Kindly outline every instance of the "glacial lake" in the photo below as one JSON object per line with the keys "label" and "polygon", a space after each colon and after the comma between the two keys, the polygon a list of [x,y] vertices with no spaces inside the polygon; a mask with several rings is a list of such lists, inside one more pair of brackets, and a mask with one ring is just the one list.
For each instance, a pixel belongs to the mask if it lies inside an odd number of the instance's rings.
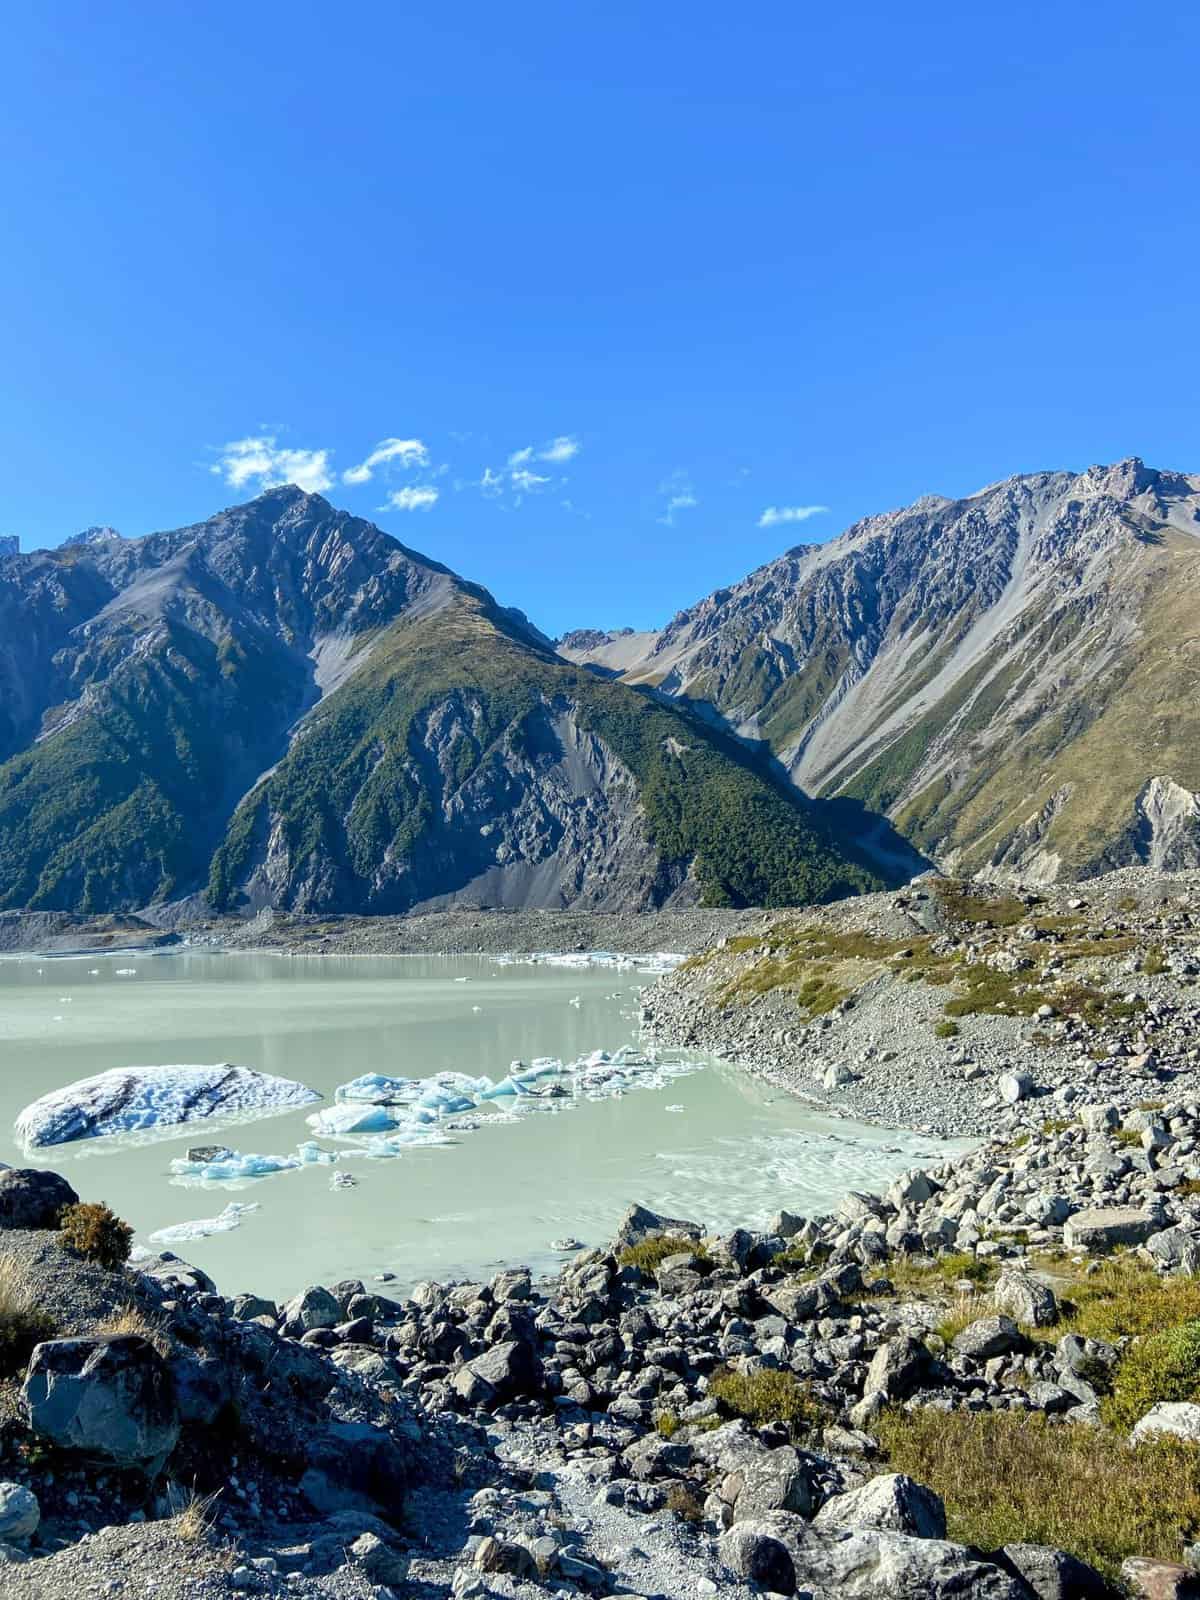
{"label": "glacial lake", "polygon": [[[637,995],[652,979],[639,971],[498,962],[481,957],[318,958],[200,953],[0,959],[0,1161],[60,1169],[84,1199],[104,1199],[134,1226],[141,1246],[156,1229],[218,1215],[230,1201],[257,1206],[232,1230],[167,1246],[208,1271],[226,1295],[249,1289],[283,1298],[309,1283],[395,1273],[394,1293],[424,1278],[480,1276],[517,1262],[550,1272],[566,1258],[551,1243],[571,1236],[590,1246],[606,1241],[631,1200],[720,1229],[760,1225],[779,1207],[805,1213],[831,1209],[847,1188],[881,1189],[897,1173],[964,1145],[829,1118],[721,1063],[688,1053],[698,1070],[614,1097],[568,1096],[512,1115],[488,1114],[444,1145],[412,1148],[389,1160],[367,1159],[353,1141],[319,1140],[341,1159],[248,1181],[197,1184],[173,1177],[170,1163],[190,1146],[223,1143],[243,1152],[286,1154],[313,1137],[305,1107],[233,1127],[202,1119],[154,1142],[87,1140],[26,1154],[13,1139],[13,1122],[25,1105],[56,1088],[113,1067],[228,1061],[300,1081],[332,1101],[338,1085],[367,1072],[423,1078],[447,1070],[502,1079],[512,1061],[555,1056],[567,1061],[638,1044]],[[333,1186],[335,1172],[353,1175],[354,1186]]]}

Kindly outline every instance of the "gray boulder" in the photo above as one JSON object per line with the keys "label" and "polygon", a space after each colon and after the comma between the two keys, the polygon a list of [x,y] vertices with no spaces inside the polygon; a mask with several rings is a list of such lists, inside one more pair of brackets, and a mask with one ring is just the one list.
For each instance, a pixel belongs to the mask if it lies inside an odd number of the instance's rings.
{"label": "gray boulder", "polygon": [[1122,1245],[1139,1245],[1161,1230],[1161,1222],[1140,1210],[1130,1207],[1090,1208],[1076,1213],[1067,1222],[1064,1229],[1064,1244],[1069,1249],[1081,1249],[1091,1252],[1104,1252]]}
{"label": "gray boulder", "polygon": [[399,1441],[384,1429],[367,1423],[337,1422],[306,1441],[306,1469],[299,1482],[300,1491],[316,1511],[323,1514],[354,1510],[377,1514],[390,1523],[397,1523],[403,1514],[406,1493],[416,1474],[413,1447]]}
{"label": "gray boulder", "polygon": [[0,1542],[24,1542],[36,1532],[40,1521],[40,1508],[36,1496],[26,1486],[10,1481],[1,1481],[0,1486]]}
{"label": "gray boulder", "polygon": [[984,1361],[1024,1348],[1024,1337],[1013,1321],[1006,1315],[976,1319],[953,1338],[952,1347],[956,1354],[978,1361]]}
{"label": "gray boulder", "polygon": [[1066,1552],[1035,1544],[1012,1544],[999,1551],[998,1562],[1024,1582],[1037,1600],[1105,1600],[1114,1593],[1099,1572]]}
{"label": "gray boulder", "polygon": [[120,1467],[136,1469],[154,1478],[179,1440],[180,1416],[166,1364],[149,1342],[136,1334],[49,1340],[35,1347],[23,1387],[23,1406],[31,1430],[62,1448],[75,1450]]}
{"label": "gray boulder", "polygon": [[789,1596],[796,1594],[796,1577],[792,1558],[785,1544],[769,1530],[749,1523],[738,1523],[720,1538],[718,1549],[721,1560],[735,1576],[755,1584],[767,1592]]}
{"label": "gray boulder", "polygon": [[1171,1436],[1195,1443],[1200,1443],[1200,1405],[1187,1402],[1158,1402],[1135,1425],[1131,1433],[1131,1441],[1135,1443],[1154,1437]]}
{"label": "gray boulder", "polygon": [[997,1311],[1005,1313],[1018,1322],[1037,1327],[1052,1326],[1058,1319],[1058,1307],[1056,1298],[1051,1288],[1029,1273],[1018,1269],[1003,1271],[992,1297]]}
{"label": "gray boulder", "polygon": [[283,1312],[286,1323],[305,1332],[320,1329],[333,1328],[343,1320],[341,1304],[329,1290],[319,1285],[307,1288],[286,1305]]}
{"label": "gray boulder", "polygon": [[798,1453],[788,1445],[760,1454],[747,1455],[722,1482],[722,1497],[734,1507],[734,1522],[754,1520],[769,1512],[786,1511],[810,1517],[814,1503],[814,1486],[812,1477]]}
{"label": "gray boulder", "polygon": [[884,1474],[873,1479],[859,1488],[832,1497],[820,1508],[814,1520],[817,1526],[843,1528],[868,1528],[894,1531],[915,1537],[944,1540],[946,1535],[946,1518],[944,1505],[937,1494],[903,1474]]}
{"label": "gray boulder", "polygon": [[799,1593],[813,1600],[967,1600],[1029,1600],[1029,1592],[1021,1580],[963,1547],[934,1538],[917,1538],[881,1529],[842,1530],[803,1523],[800,1519],[778,1514],[754,1524],[734,1525],[781,1544],[791,1558],[793,1586],[780,1589],[781,1594]]}
{"label": "gray boulder", "polygon": [[37,1169],[8,1168],[0,1172],[0,1229],[57,1229],[62,1208],[78,1202],[79,1196],[67,1181],[55,1172]]}
{"label": "gray boulder", "polygon": [[466,1373],[476,1385],[483,1384],[491,1392],[485,1396],[488,1402],[503,1403],[518,1396],[536,1394],[544,1382],[541,1368],[533,1348],[522,1340],[511,1340],[495,1345],[467,1364],[455,1377],[455,1388],[462,1393],[458,1380]]}
{"label": "gray boulder", "polygon": [[698,1240],[703,1234],[704,1230],[699,1224],[691,1221],[666,1217],[638,1204],[634,1204],[628,1210],[620,1223],[615,1243],[617,1249],[625,1249],[650,1238],[665,1235],[685,1237]]}
{"label": "gray boulder", "polygon": [[912,1337],[902,1335],[888,1341],[877,1350],[870,1364],[864,1385],[864,1395],[879,1392],[891,1399],[905,1399],[923,1384],[929,1365],[929,1355],[924,1345]]}

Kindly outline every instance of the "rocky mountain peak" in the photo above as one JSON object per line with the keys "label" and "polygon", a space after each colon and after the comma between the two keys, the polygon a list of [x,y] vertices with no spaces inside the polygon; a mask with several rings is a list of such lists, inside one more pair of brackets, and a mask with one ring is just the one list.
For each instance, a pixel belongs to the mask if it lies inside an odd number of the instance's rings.
{"label": "rocky mountain peak", "polygon": [[69,548],[83,546],[100,545],[122,540],[123,536],[115,528],[105,525],[93,525],[63,540],[60,548]]}

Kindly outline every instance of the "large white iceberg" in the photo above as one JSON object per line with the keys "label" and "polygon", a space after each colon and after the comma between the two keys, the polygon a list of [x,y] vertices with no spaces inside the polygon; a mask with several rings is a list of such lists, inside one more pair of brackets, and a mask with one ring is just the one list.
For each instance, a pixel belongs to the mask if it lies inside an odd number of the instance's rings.
{"label": "large white iceberg", "polygon": [[242,1120],[275,1114],[319,1100],[321,1095],[297,1082],[228,1063],[209,1065],[161,1065],[112,1069],[46,1094],[21,1112],[15,1124],[15,1134],[27,1149],[143,1130],[158,1130],[213,1117]]}

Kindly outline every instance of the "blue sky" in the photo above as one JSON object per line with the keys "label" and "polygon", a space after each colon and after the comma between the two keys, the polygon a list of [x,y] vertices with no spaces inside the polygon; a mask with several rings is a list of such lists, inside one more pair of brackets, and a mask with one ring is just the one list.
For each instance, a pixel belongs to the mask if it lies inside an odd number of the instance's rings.
{"label": "blue sky", "polygon": [[0,388],[0,527],[33,548],[100,521],[133,535],[194,520],[251,495],[273,476],[295,476],[526,609],[542,627],[649,625],[786,548],[930,491],[963,494],[1010,472],[1141,455],[1153,463],[1200,471],[1200,212],[1193,84],[1200,59],[1200,11],[1176,4],[844,5],[385,5],[64,3],[7,16],[0,116],[4,383]]}

